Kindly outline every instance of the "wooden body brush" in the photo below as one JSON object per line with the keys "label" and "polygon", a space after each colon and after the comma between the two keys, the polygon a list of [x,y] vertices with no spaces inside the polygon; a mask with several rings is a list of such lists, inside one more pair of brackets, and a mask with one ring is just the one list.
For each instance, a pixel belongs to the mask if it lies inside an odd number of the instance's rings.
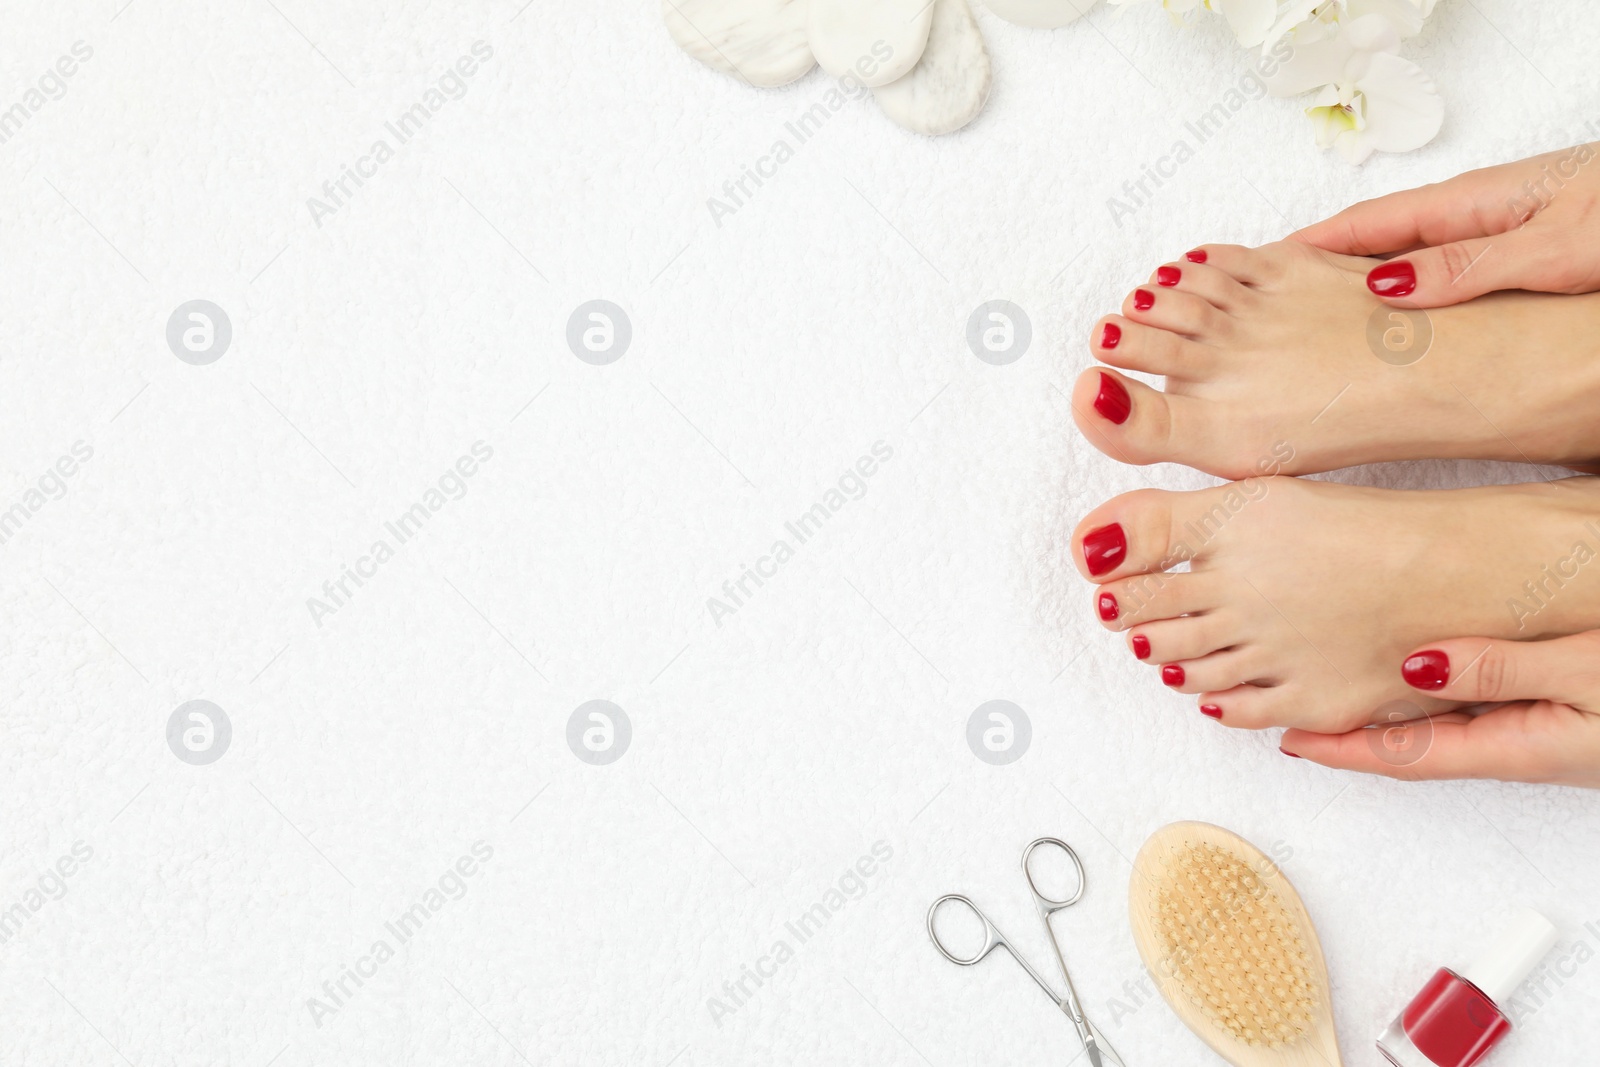
{"label": "wooden body brush", "polygon": [[1342,1067],[1333,1020],[1326,967],[1314,926],[1299,896],[1276,865],[1256,847],[1229,831],[1202,822],[1178,822],[1157,831],[1138,852],[1130,887],[1130,919],[1134,938],[1144,963],[1165,1000],[1188,1027],[1233,1067]]}

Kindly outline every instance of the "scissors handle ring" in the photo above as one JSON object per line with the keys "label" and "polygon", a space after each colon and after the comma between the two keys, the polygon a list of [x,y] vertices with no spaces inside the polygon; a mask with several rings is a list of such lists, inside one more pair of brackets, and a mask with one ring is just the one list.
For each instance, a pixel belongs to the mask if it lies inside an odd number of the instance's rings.
{"label": "scissors handle ring", "polygon": [[[1048,914],[1075,904],[1082,898],[1086,887],[1085,871],[1080,858],[1073,848],[1065,842],[1055,837],[1041,837],[1031,842],[1022,853],[1022,868],[1029,887],[1038,905]],[[1030,867],[1030,859],[1035,850],[1044,845],[1054,846],[1066,853],[1075,868],[1077,885],[1074,893],[1067,899],[1055,899],[1040,891],[1035,882]]]}
{"label": "scissors handle ring", "polygon": [[[995,926],[970,898],[962,894],[951,893],[940,897],[932,903],[927,913],[926,926],[930,940],[941,955],[949,961],[960,966],[972,966],[983,960],[996,948],[1006,944],[1003,937]],[[961,957],[952,952],[941,940],[936,930],[936,913],[941,906],[952,901],[964,905],[980,920],[984,928],[984,941],[980,948],[971,957]]]}

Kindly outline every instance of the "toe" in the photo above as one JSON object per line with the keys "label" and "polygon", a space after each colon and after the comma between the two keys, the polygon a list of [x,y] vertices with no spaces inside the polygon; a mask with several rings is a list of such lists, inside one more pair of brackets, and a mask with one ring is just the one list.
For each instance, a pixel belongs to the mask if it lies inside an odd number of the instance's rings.
{"label": "toe", "polygon": [[1216,349],[1190,340],[1176,333],[1135,322],[1120,315],[1111,315],[1097,323],[1091,335],[1090,351],[1100,361],[1124,369],[1182,379],[1198,379],[1208,376],[1215,363]]}
{"label": "toe", "polygon": [[1136,626],[1128,636],[1128,646],[1136,658],[1156,664],[1172,663],[1197,659],[1241,643],[1239,621],[1224,611],[1216,611],[1136,625],[1122,619],[1119,612],[1114,621]]}
{"label": "toe", "polygon": [[1266,262],[1268,258],[1260,250],[1237,245],[1219,244],[1205,244],[1185,254],[1184,263],[1194,263],[1197,253],[1201,258],[1198,262],[1224,273],[1242,285],[1250,287],[1261,286],[1270,276],[1270,268]]}
{"label": "toe", "polygon": [[1257,730],[1283,725],[1296,714],[1296,709],[1304,704],[1303,695],[1291,686],[1266,686],[1247,683],[1200,693],[1200,706],[1204,713],[1230,727]]}
{"label": "toe", "polygon": [[1219,453],[1226,440],[1206,429],[1215,420],[1206,416],[1211,403],[1198,398],[1161,391],[1104,368],[1091,368],[1080,375],[1070,396],[1074,421],[1086,438],[1102,453],[1125,464],[1141,465],[1178,460],[1195,467],[1213,470],[1227,461]]}
{"label": "toe", "polygon": [[1163,620],[1189,621],[1180,617],[1211,611],[1217,607],[1221,598],[1218,581],[1210,575],[1187,573],[1166,573],[1156,572],[1131,576],[1098,588],[1094,596],[1096,615],[1108,629],[1119,631]]}
{"label": "toe", "polygon": [[1126,297],[1121,312],[1123,316],[1136,322],[1177,333],[1195,340],[1223,339],[1227,334],[1228,318],[1224,312],[1194,293],[1151,285],[1136,289]]}
{"label": "toe", "polygon": [[1251,290],[1224,271],[1207,263],[1177,262],[1163,265],[1153,272],[1144,288],[1153,290],[1159,298],[1162,289],[1195,295],[1220,310],[1231,311],[1250,300],[1253,294]]}
{"label": "toe", "polygon": [[[1241,512],[1286,486],[1299,486],[1292,478],[1257,478],[1190,492],[1140,490],[1118,496],[1096,508],[1077,525],[1072,538],[1075,561],[1086,578],[1108,583],[1127,576],[1168,570],[1183,562],[1204,558]],[[1142,393],[1133,399],[1135,408],[1144,397]]]}
{"label": "toe", "polygon": [[1240,648],[1218,651],[1197,659],[1161,665],[1161,676],[1163,683],[1179,692],[1197,694],[1230,689],[1246,683],[1257,670],[1259,657],[1252,648]]}

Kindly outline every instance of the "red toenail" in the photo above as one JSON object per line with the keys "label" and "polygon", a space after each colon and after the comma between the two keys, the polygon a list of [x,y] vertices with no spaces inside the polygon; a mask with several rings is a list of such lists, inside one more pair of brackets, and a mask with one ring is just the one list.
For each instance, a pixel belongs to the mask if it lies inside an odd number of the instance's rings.
{"label": "red toenail", "polygon": [[1280,750],[1283,754],[1292,758],[1305,758],[1297,754],[1289,751],[1280,747]]}
{"label": "red toenail", "polygon": [[1181,279],[1181,270],[1174,266],[1164,265],[1158,268],[1157,275],[1158,284],[1164,287],[1172,287],[1177,285]]}
{"label": "red toenail", "polygon": [[1098,612],[1101,619],[1108,622],[1116,620],[1119,615],[1119,607],[1116,597],[1109,593],[1101,593],[1098,598]]}
{"label": "red toenail", "polygon": [[1195,249],[1186,253],[1185,257],[1188,261],[1202,264],[1207,262],[1207,253],[1202,249]]}
{"label": "red toenail", "polygon": [[1134,305],[1136,309],[1141,311],[1150,309],[1153,305],[1155,301],[1155,295],[1149,291],[1141,288],[1136,290],[1134,294]]}
{"label": "red toenail", "polygon": [[1126,535],[1120,524],[1113,523],[1090,531],[1083,538],[1082,549],[1086,565],[1093,576],[1101,576],[1113,570],[1122,563],[1126,555],[1127,545]]}
{"label": "red toenail", "polygon": [[1222,709],[1216,705],[1206,704],[1200,706],[1200,711],[1205,715],[1214,719],[1220,720],[1223,715]]}
{"label": "red toenail", "polygon": [[1450,664],[1447,654],[1438,650],[1427,650],[1416,654],[1406,659],[1402,666],[1402,675],[1406,683],[1415,688],[1432,691],[1441,690],[1447,686],[1450,675]]}
{"label": "red toenail", "polygon": [[1120,341],[1122,331],[1115,323],[1105,323],[1100,344],[1103,349],[1114,349]]}
{"label": "red toenail", "polygon": [[1151,645],[1149,639],[1143,635],[1134,635],[1131,639],[1131,644],[1133,653],[1137,659],[1142,660],[1148,659],[1151,653]]}
{"label": "red toenail", "polygon": [[1377,295],[1388,298],[1400,298],[1410,295],[1416,288],[1417,278],[1414,266],[1404,259],[1386,262],[1372,269],[1367,276],[1367,284],[1370,290]]}
{"label": "red toenail", "polygon": [[1102,372],[1099,392],[1094,402],[1094,408],[1102,416],[1117,425],[1125,424],[1131,413],[1131,398],[1126,388],[1116,377]]}
{"label": "red toenail", "polygon": [[1167,686],[1176,687],[1184,684],[1186,676],[1184,669],[1181,665],[1173,664],[1166,664],[1161,669],[1161,679]]}

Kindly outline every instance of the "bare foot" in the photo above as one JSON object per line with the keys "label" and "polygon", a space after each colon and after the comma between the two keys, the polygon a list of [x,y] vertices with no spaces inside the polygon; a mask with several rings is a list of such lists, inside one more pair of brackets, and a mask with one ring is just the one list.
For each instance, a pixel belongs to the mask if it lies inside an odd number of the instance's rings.
{"label": "bare foot", "polygon": [[1128,463],[1178,462],[1224,478],[1309,473],[1396,459],[1465,458],[1561,464],[1589,469],[1600,453],[1600,294],[1564,296],[1518,292],[1492,294],[1454,307],[1409,311],[1380,302],[1366,287],[1366,272],[1379,261],[1327,253],[1300,242],[1283,242],[1258,248],[1208,244],[1157,270],[1149,282],[1129,295],[1121,311],[1096,323],[1090,345],[1095,357],[1116,367],[1166,376],[1164,392],[1099,367],[1081,375],[1072,396],[1076,424],[1103,453]]}
{"label": "bare foot", "polygon": [[[1406,684],[1398,666],[1418,647],[1464,632],[1523,640],[1576,633],[1600,625],[1600,478],[1578,477],[1551,483],[1441,491],[1403,492],[1285,478],[1255,479],[1194,492],[1138,491],[1115,498],[1092,512],[1073,534],[1074,558],[1083,574],[1103,584],[1095,593],[1095,610],[1107,628],[1124,633],[1131,653],[1159,668],[1163,681],[1180,692],[1198,694],[1204,713],[1238,727],[1296,726],[1329,734],[1388,719],[1407,706],[1431,714],[1465,703],[1428,696]],[[1187,559],[1188,572],[1170,570]]]}

